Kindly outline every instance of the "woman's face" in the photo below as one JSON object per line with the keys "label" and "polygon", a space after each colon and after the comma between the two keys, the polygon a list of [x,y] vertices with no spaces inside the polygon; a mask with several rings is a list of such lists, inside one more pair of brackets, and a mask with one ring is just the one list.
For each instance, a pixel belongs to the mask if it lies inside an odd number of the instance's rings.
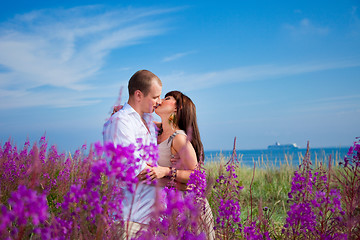
{"label": "woman's face", "polygon": [[164,114],[169,114],[169,115],[174,112],[176,112],[176,101],[174,97],[172,96],[167,96],[166,98],[162,99],[160,104],[159,105],[155,110],[155,113],[159,115]]}

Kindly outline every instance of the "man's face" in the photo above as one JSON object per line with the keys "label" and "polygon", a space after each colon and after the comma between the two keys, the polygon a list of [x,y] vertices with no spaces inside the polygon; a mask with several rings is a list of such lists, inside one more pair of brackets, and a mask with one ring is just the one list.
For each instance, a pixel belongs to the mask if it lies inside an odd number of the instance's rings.
{"label": "man's face", "polygon": [[142,111],[145,113],[152,113],[156,107],[160,102],[161,101],[160,97],[162,89],[162,88],[156,80],[153,80],[151,85],[150,90],[147,96],[144,96],[143,100],[142,101]]}

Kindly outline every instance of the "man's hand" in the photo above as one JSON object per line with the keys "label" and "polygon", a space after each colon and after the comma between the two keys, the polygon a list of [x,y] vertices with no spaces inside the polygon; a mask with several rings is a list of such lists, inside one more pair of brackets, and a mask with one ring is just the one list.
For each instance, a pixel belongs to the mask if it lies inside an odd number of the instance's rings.
{"label": "man's hand", "polygon": [[173,166],[179,166],[180,164],[180,158],[179,154],[174,154],[176,155],[171,155],[173,156],[170,160]]}
{"label": "man's hand", "polygon": [[189,190],[187,184],[186,183],[182,183],[175,181],[175,186],[178,190],[185,191]]}
{"label": "man's hand", "polygon": [[137,177],[139,181],[142,181],[147,179],[147,175],[150,171],[150,167],[146,166],[148,167],[146,167],[139,173]]}

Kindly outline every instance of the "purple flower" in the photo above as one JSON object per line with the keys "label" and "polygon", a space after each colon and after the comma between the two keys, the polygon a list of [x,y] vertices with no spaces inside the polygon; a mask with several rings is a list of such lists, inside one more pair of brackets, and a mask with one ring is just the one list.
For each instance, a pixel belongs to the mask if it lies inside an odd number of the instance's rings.
{"label": "purple flower", "polygon": [[37,192],[27,188],[23,185],[20,185],[17,191],[13,192],[9,200],[9,204],[12,210],[7,210],[3,205],[1,210],[2,216],[2,222],[0,232],[9,224],[9,219],[12,222],[16,222],[19,226],[23,226],[27,224],[29,219],[31,219],[32,223],[36,226],[44,222],[49,217],[48,211],[48,207],[45,195],[37,194]]}
{"label": "purple flower", "polygon": [[219,210],[218,208],[219,215],[216,219],[216,223],[218,224],[218,228],[225,228],[229,229],[233,232],[234,232],[239,229],[241,229],[241,221],[240,217],[241,213],[241,208],[238,202],[232,199],[231,200],[227,199],[228,200],[220,199]]}
{"label": "purple flower", "polygon": [[8,226],[10,225],[14,218],[12,213],[10,213],[4,205],[1,205],[0,226],[0,234],[7,230]]}
{"label": "purple flower", "polygon": [[206,186],[207,186],[206,179],[206,175],[205,170],[197,169],[192,173],[191,174],[189,180],[187,185],[188,185],[189,190],[187,192],[189,195],[190,193],[194,195],[194,200],[195,200],[194,204],[201,203],[199,204],[203,204],[204,202]]}
{"label": "purple flower", "polygon": [[199,220],[201,213],[201,208],[199,204],[194,204],[194,200],[195,196],[193,192],[185,194],[183,192],[170,188],[166,188],[157,194],[161,205],[157,207],[157,211],[154,211],[152,218],[147,229],[141,232],[136,239],[206,239],[205,233],[202,233],[199,229],[200,224]]}
{"label": "purple flower", "polygon": [[251,222],[248,226],[244,226],[244,235],[246,239],[253,240],[261,240],[265,239],[270,240],[270,237],[268,232],[266,231],[265,233],[261,233],[259,229],[256,225],[256,222]]}
{"label": "purple flower", "polygon": [[287,238],[308,238],[326,236],[322,239],[333,239],[333,237],[339,230],[330,226],[340,224],[341,218],[341,205],[339,191],[330,187],[328,181],[327,172],[320,166],[317,172],[313,173],[310,165],[309,156],[306,156],[298,171],[295,172],[292,181],[291,190],[289,194],[290,210],[287,214],[286,222],[284,226],[283,232]]}

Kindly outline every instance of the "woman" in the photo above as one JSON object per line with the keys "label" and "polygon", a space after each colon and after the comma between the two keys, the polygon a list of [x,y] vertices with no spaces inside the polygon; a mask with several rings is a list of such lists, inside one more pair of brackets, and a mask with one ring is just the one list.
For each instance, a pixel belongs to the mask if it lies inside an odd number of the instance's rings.
{"label": "woman", "polygon": [[[159,186],[163,187],[176,184],[176,188],[185,191],[191,173],[200,165],[203,160],[204,153],[196,118],[196,109],[194,104],[190,98],[178,91],[171,91],[165,95],[159,106],[155,110],[156,114],[160,116],[161,120],[160,129],[158,137],[159,158],[157,167],[151,167],[148,171],[148,176],[153,179],[157,178]],[[213,218],[211,210],[207,200],[205,198],[205,212],[202,217],[206,222],[206,229],[201,230],[208,232],[208,239],[214,239],[213,224]],[[170,160],[177,159],[176,162]]]}
{"label": "woman", "polygon": [[[153,167],[147,175],[153,179],[158,178],[160,186],[169,185],[173,181],[185,184],[188,182],[190,174],[195,170],[203,158],[203,146],[201,141],[196,119],[196,109],[194,104],[190,98],[178,91],[171,91],[165,95],[165,97],[160,104],[155,110],[156,114],[160,116],[161,120],[158,138],[159,156],[158,167]],[[177,159],[177,162],[171,162],[171,159]]]}

